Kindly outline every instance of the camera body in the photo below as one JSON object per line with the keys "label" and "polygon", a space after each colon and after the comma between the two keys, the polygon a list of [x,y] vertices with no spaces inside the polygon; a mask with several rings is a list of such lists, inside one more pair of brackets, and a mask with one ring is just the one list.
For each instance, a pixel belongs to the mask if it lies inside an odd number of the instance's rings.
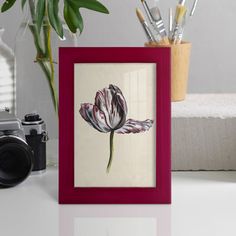
{"label": "camera body", "polygon": [[36,172],[41,172],[46,170],[46,142],[48,138],[44,121],[40,118],[38,114],[30,114],[26,115],[23,121],[19,120],[13,115],[3,110],[0,114],[0,186],[7,187],[15,186],[24,180],[30,174],[32,170]]}
{"label": "camera body", "polygon": [[46,143],[48,140],[48,135],[46,130],[46,126],[45,122],[41,119],[39,115],[35,113],[31,113],[33,114],[27,114],[22,121],[22,124],[27,144],[33,149],[34,155],[34,159],[33,172],[36,173],[41,173],[45,171],[46,169]]}
{"label": "camera body", "polygon": [[11,114],[6,111],[1,111],[0,114],[0,138],[1,140],[5,138],[6,137],[13,137],[25,143],[26,143],[25,135],[24,132],[23,128],[21,124],[21,121]]}

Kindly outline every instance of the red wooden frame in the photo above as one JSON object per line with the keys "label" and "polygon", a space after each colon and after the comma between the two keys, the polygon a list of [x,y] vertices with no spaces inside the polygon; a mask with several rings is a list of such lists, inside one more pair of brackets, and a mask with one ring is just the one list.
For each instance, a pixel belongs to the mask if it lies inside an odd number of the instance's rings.
{"label": "red wooden frame", "polygon": [[[170,48],[59,48],[59,58],[60,64],[59,71],[60,77],[59,86],[60,94],[59,98],[60,102],[59,137],[59,203],[64,204],[166,204],[171,202],[171,164],[170,129],[171,125],[170,102],[170,87],[171,71]],[[156,105],[157,119],[156,142],[156,182],[157,186],[154,188],[74,188],[74,63],[156,63],[157,67],[156,73],[157,77],[156,86],[157,86]]]}

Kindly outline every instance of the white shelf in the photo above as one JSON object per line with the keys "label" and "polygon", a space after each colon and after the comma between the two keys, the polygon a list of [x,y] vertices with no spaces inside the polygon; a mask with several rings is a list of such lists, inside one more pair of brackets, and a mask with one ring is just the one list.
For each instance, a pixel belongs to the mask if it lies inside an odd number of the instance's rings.
{"label": "white shelf", "polygon": [[0,189],[0,235],[9,236],[21,235],[28,236],[69,236],[85,236],[108,236],[125,235],[147,236],[148,231],[150,236],[207,236],[209,235],[220,236],[224,235],[231,236],[235,235],[236,203],[236,172],[173,172],[173,190],[172,197],[173,201],[172,205],[116,205],[58,205],[57,200],[57,178],[58,172],[56,168],[50,168],[47,173],[41,176],[31,176],[22,184],[14,188],[8,189]]}
{"label": "white shelf", "polygon": [[236,94],[188,94],[185,101],[177,102],[172,103],[172,117],[175,118],[220,118],[222,119],[236,117]]}
{"label": "white shelf", "polygon": [[189,94],[184,102],[172,103],[172,166],[173,170],[236,170],[236,94]]}

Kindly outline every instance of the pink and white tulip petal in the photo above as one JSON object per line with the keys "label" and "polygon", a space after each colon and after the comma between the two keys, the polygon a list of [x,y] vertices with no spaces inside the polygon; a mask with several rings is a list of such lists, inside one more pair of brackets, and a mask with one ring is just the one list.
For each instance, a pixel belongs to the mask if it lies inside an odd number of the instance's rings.
{"label": "pink and white tulip petal", "polygon": [[115,130],[115,133],[121,134],[138,133],[144,132],[149,130],[152,126],[154,122],[153,120],[148,119],[144,121],[137,121],[132,119],[128,119],[124,125],[124,126],[119,129]]}
{"label": "pink and white tulip petal", "polygon": [[81,104],[80,113],[84,120],[88,122],[91,125],[97,130],[104,133],[110,132],[111,130],[106,121],[106,118],[103,112],[99,110],[97,106],[87,103],[83,103],[85,104]]}
{"label": "pink and white tulip petal", "polygon": [[121,91],[118,87],[113,85],[109,85],[109,88],[105,88],[97,92],[95,99],[95,104],[104,114],[106,118],[107,123],[111,129],[118,129],[124,125],[126,120],[127,110],[127,106],[126,101]]}

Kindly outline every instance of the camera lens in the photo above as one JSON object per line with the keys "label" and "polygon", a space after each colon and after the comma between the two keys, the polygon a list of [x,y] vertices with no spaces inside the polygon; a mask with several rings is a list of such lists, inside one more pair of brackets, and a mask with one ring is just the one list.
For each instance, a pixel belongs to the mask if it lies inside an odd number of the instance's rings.
{"label": "camera lens", "polygon": [[0,142],[0,186],[7,187],[11,187],[16,185],[20,183],[27,178],[30,173],[32,169],[33,164],[32,162],[33,158],[33,154],[30,147],[22,141],[12,138],[6,138],[3,143],[2,139]]}

